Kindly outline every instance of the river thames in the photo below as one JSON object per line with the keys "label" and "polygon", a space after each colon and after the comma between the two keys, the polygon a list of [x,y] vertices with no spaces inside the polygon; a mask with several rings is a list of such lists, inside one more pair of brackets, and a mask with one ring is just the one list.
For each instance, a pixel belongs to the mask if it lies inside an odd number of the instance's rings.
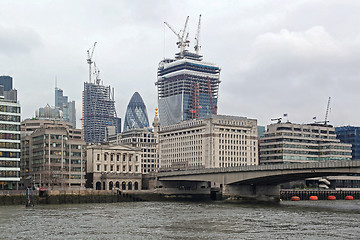
{"label": "river thames", "polygon": [[129,202],[98,204],[48,205],[38,205],[32,208],[26,208],[22,206],[0,206],[0,239],[360,239],[360,201],[302,201],[298,202],[284,201],[279,204],[270,205],[250,204],[238,204],[219,202]]}

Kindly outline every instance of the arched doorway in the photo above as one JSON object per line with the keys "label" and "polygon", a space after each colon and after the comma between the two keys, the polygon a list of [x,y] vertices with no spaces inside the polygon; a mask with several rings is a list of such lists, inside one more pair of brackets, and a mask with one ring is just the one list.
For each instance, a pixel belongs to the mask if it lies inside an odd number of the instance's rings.
{"label": "arched doorway", "polygon": [[115,185],[115,186],[118,190],[120,188],[120,184],[118,180]]}
{"label": "arched doorway", "polygon": [[96,182],[96,190],[101,190],[101,182]]}
{"label": "arched doorway", "polygon": [[126,190],[126,184],[124,180],[122,183],[122,190]]}
{"label": "arched doorway", "polygon": [[113,190],[113,182],[111,180],[109,183],[109,190]]}
{"label": "arched doorway", "polygon": [[132,183],[130,182],[128,182],[128,190],[132,190]]}
{"label": "arched doorway", "polygon": [[134,182],[134,190],[138,190],[138,182]]}

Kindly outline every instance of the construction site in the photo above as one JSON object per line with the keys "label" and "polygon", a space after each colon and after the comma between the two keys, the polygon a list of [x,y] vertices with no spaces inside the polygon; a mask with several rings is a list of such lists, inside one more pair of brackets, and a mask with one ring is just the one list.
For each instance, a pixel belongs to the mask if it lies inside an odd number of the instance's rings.
{"label": "construction site", "polygon": [[[109,86],[104,86],[100,78],[100,71],[92,59],[96,43],[87,51],[88,55],[87,62],[89,65],[89,81],[84,83],[83,100],[83,116],[82,120],[84,132],[84,139],[86,143],[101,143],[105,141],[109,135],[113,135],[119,133],[121,130],[121,119],[117,117],[115,106],[114,93],[114,89]],[[94,66],[93,72],[92,70],[92,66]]]}
{"label": "construction site", "polygon": [[199,44],[201,20],[200,14],[195,41],[195,53],[190,52],[186,49],[190,43],[187,28],[189,17],[186,18],[184,28],[178,32],[173,29],[168,23],[164,22],[176,36],[178,39],[177,45],[180,51],[175,54],[175,59],[164,59],[159,63],[157,79],[156,85],[158,90],[158,101],[160,122],[161,126],[165,126],[178,123],[184,120],[200,118],[212,114],[217,114],[217,110],[218,92],[220,80],[220,68],[215,64],[204,62],[199,52],[201,48]]}

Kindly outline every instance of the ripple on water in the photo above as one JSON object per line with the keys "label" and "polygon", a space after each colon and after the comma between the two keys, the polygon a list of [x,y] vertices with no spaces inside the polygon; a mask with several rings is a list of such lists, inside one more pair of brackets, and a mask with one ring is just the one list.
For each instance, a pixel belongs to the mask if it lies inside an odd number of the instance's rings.
{"label": "ripple on water", "polygon": [[146,202],[102,204],[56,205],[43,205],[32,208],[26,208],[18,206],[12,206],[0,207],[0,228],[1,232],[0,239],[137,239],[272,239],[297,239],[301,238],[322,239],[360,239],[359,219],[360,213],[360,201],[320,201],[314,202],[302,201],[300,202],[283,202],[278,205],[257,205],[229,204],[217,202],[213,203],[167,202]]}

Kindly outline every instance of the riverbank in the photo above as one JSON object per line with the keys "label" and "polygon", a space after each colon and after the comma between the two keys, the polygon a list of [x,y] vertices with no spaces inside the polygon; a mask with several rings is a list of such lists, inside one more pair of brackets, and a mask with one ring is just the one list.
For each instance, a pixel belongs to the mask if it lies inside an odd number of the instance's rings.
{"label": "riverbank", "polygon": [[[212,197],[207,191],[197,193],[184,191],[176,191],[172,192],[156,189],[158,190],[126,190],[128,191],[113,190],[49,190],[41,192],[33,190],[28,198],[26,195],[26,190],[18,191],[13,190],[5,191],[0,191],[0,205],[27,205],[50,204],[71,204],[94,203],[136,202],[137,201],[173,201],[180,200],[184,201],[188,200],[193,201],[211,201]],[[297,196],[302,200],[309,200],[309,196],[317,196],[319,200],[326,200],[330,196],[335,196],[337,200],[343,200],[347,196],[352,196],[356,199],[360,199],[360,190],[304,190],[284,189],[280,191],[280,199],[285,200],[291,200],[291,197]],[[221,200],[222,199],[220,194],[214,199]]]}

